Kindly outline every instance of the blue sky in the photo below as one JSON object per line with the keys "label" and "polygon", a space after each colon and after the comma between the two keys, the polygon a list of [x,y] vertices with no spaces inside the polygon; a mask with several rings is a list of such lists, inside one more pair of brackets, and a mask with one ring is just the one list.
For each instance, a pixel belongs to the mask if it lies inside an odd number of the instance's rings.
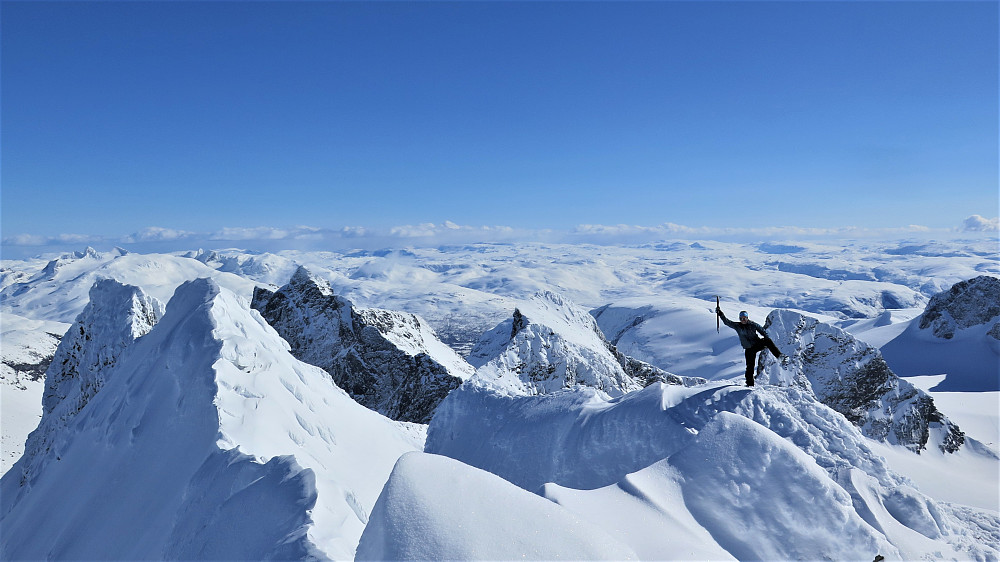
{"label": "blue sky", "polygon": [[997,2],[134,2],[4,2],[2,9],[2,193],[2,236],[123,235],[154,227],[188,232],[247,227],[388,228],[422,223],[508,226],[517,229],[570,229],[580,225],[794,226],[815,228],[928,226],[953,228],[969,215],[998,216],[998,8]]}

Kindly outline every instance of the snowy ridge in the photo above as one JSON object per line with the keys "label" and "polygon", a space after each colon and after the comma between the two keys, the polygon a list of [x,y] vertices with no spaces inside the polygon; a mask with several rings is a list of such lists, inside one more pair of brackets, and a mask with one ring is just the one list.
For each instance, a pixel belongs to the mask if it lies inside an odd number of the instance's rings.
{"label": "snowy ridge", "polygon": [[429,421],[437,405],[449,392],[472,374],[473,368],[448,347],[439,341],[431,328],[419,317],[407,313],[374,309],[356,309],[349,300],[335,295],[327,283],[300,266],[287,285],[272,294],[259,288],[255,291],[253,305],[290,345],[292,354],[302,360],[325,369],[336,383],[360,403],[389,417],[402,421],[425,423]]}
{"label": "snowy ridge", "polygon": [[[994,546],[1000,534],[997,516],[974,510],[967,512],[939,504],[910,487],[873,452],[858,429],[799,387],[749,389],[718,384],[691,388],[658,384],[612,401],[585,387],[539,396],[511,396],[477,385],[464,385],[443,402],[430,427],[425,451],[445,455],[496,474],[528,491],[542,490],[542,494],[611,529],[615,521],[659,520],[660,537],[625,530],[616,535],[644,558],[658,558],[676,543],[689,549],[694,558],[717,558],[720,550],[737,559],[789,559],[802,558],[867,559],[879,554],[892,558],[905,553],[923,556],[993,558],[1000,554]],[[839,483],[853,473],[862,474],[868,496]],[[915,546],[907,538],[937,528],[930,540]],[[709,542],[688,539],[692,532]]]}
{"label": "snowy ridge", "polygon": [[263,559],[351,558],[377,494],[400,453],[420,449],[420,441],[401,425],[356,404],[319,369],[292,359],[284,342],[243,299],[208,279],[184,283],[168,304],[163,318],[144,336],[125,348],[107,374],[105,384],[62,432],[64,438],[31,480],[21,482],[19,465],[29,461],[27,454],[0,481],[0,521],[5,533],[0,557],[7,559],[34,558],[118,559],[207,558]]}
{"label": "snowy ridge", "polygon": [[957,451],[965,441],[964,433],[936,408],[931,397],[895,375],[884,361],[879,351],[838,328],[792,311],[777,310],[769,314],[764,326],[775,343],[790,359],[790,366],[784,365],[769,354],[763,353],[757,369],[757,381],[766,384],[796,385],[810,389],[820,401],[842,414],[861,429],[864,434],[874,439],[904,446],[918,453],[931,444],[948,454]]}

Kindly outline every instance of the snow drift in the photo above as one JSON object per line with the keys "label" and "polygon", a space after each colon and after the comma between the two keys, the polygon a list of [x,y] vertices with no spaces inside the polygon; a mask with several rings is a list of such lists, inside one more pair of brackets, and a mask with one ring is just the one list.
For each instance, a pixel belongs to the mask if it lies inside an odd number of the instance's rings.
{"label": "snow drift", "polygon": [[[152,559],[179,558],[248,559],[351,558],[378,493],[400,454],[421,448],[420,434],[356,404],[319,369],[294,360],[281,339],[243,299],[210,280],[200,279],[179,286],[162,317],[149,332],[124,347],[103,374],[104,384],[62,429],[47,453],[29,452],[0,480],[0,525],[5,530],[0,559]],[[120,341],[117,337],[93,338],[83,344],[85,357],[97,357]],[[22,466],[39,465],[24,478]]]}

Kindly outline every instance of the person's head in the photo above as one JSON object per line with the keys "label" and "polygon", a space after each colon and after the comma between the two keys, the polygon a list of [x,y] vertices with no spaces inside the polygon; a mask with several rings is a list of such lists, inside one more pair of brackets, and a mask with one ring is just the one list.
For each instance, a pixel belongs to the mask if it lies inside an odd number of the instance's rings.
{"label": "person's head", "polygon": [[748,311],[741,311],[739,314],[739,319],[741,323],[745,323],[749,322],[749,316],[747,312]]}

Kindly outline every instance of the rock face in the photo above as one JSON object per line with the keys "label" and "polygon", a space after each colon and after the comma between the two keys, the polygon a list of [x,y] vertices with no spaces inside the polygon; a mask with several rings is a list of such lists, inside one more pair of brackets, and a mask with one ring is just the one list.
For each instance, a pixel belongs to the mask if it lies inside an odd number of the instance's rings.
{"label": "rock face", "polygon": [[811,389],[819,401],[841,413],[867,436],[882,441],[902,445],[917,453],[933,445],[948,453],[957,451],[965,441],[964,433],[936,408],[932,398],[892,372],[877,349],[855,338],[843,330],[791,311],[775,310],[767,317],[765,328],[780,349],[790,358],[788,364],[779,363],[769,354],[763,354],[757,370],[757,378],[759,382],[798,386]]}
{"label": "rock face", "polygon": [[328,283],[300,267],[287,284],[274,293],[260,288],[255,291],[252,305],[289,344],[293,355],[300,360],[325,369],[337,385],[345,390],[358,402],[395,420],[427,424],[440,401],[472,374],[472,367],[438,339],[431,328],[421,319],[413,314],[377,309],[358,309],[348,300],[334,294]]}
{"label": "rock face", "polygon": [[981,276],[957,283],[949,290],[935,295],[930,300],[921,318],[919,326],[921,330],[930,328],[933,334],[939,338],[952,339],[959,330],[992,322],[993,326],[987,333],[992,337],[1000,340],[1000,279],[989,276]]}
{"label": "rock face", "polygon": [[528,395],[545,394],[580,385],[598,388],[614,398],[656,382],[683,385],[701,384],[705,379],[678,376],[623,354],[607,341],[594,319],[587,311],[548,291],[542,291],[516,309],[511,317],[483,335],[470,354],[468,361],[478,368],[476,379],[494,388],[500,388],[511,393]]}

